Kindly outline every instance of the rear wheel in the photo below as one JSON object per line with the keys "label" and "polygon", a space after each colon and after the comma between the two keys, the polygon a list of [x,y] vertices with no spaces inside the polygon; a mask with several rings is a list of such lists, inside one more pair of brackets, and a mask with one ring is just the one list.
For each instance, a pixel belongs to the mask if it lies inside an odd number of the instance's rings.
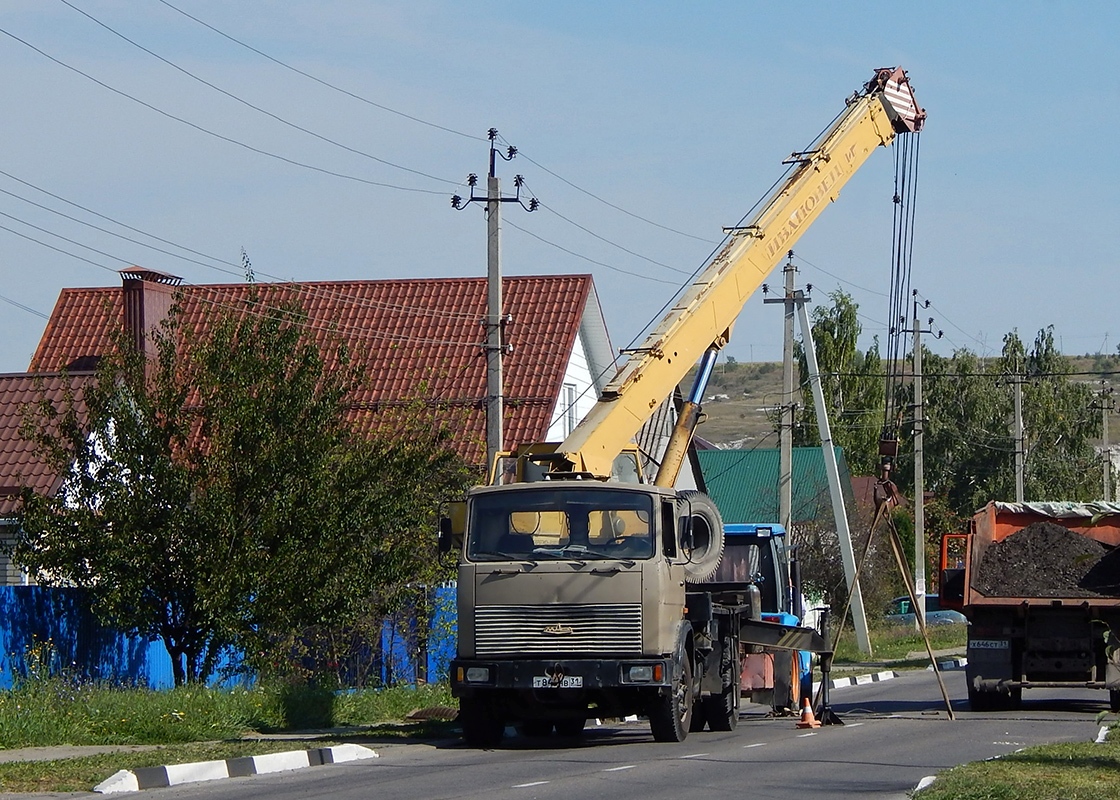
{"label": "rear wheel", "polygon": [[685,653],[682,658],[680,673],[668,696],[659,696],[648,713],[652,737],[659,742],[681,742],[685,740],[690,730],[693,715],[694,693],[690,657]]}
{"label": "rear wheel", "polygon": [[993,709],[994,693],[981,691],[969,686],[968,689],[968,697],[970,710],[978,712],[985,712]]}
{"label": "rear wheel", "polygon": [[1005,702],[1008,710],[1020,710],[1022,707],[1022,686],[1018,686],[1010,689],[1009,694]]}
{"label": "rear wheel", "polygon": [[489,703],[477,697],[465,697],[460,699],[459,721],[461,725],[463,737],[466,744],[471,747],[490,749],[496,747],[500,742],[504,734],[504,722],[497,716]]}
{"label": "rear wheel", "polygon": [[738,655],[738,642],[729,636],[722,639],[721,677],[725,686],[719,695],[714,694],[703,698],[703,710],[709,729],[713,731],[732,731],[737,727],[740,707],[740,674]]}

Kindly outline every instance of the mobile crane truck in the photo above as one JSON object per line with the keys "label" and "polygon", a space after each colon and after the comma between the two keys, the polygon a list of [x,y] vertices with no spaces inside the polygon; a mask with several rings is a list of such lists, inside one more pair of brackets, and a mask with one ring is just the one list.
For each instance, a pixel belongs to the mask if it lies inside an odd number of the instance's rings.
{"label": "mobile crane truck", "polygon": [[[749,224],[730,231],[727,241],[603,391],[601,398],[563,443],[532,443],[494,460],[490,485],[474,487],[440,524],[440,546],[448,551],[458,544],[457,655],[450,665],[452,693],[459,699],[463,737],[470,746],[495,747],[511,723],[527,734],[578,734],[587,718],[646,715],[655,740],[681,742],[695,729],[731,730],[738,723],[740,698],[740,642],[823,653],[822,670],[830,657],[827,644],[813,629],[762,621],[758,586],[749,581],[704,585],[719,565],[724,545],[722,520],[713,502],[703,493],[673,488],[700,415],[700,401],[720,349],[728,342],[736,316],[769,273],[875,149],[921,127],[925,119],[902,68],[879,69],[810,150],[792,154],[788,177],[770,194]],[[644,484],[632,438],[698,361],[698,377],[682,408],[653,482]],[[503,483],[507,465],[513,467],[514,482]]]}
{"label": "mobile crane truck", "polygon": [[1111,711],[1120,711],[1120,548],[1120,503],[1011,503],[991,502],[972,517],[967,533],[949,533],[941,538],[941,606],[962,611],[969,621],[966,672],[970,708],[976,712],[1020,708],[1023,688],[1066,687],[1108,689]]}

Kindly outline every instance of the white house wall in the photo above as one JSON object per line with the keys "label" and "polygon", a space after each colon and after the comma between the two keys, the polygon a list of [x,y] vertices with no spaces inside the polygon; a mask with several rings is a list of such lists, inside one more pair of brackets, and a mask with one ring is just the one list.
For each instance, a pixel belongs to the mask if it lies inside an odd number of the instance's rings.
{"label": "white house wall", "polygon": [[[598,395],[582,337],[578,335],[566,368],[563,383],[565,387],[570,386],[574,387],[575,399],[573,417],[575,425],[587,414],[598,399]],[[566,437],[574,425],[569,426],[568,405],[566,392],[563,388],[553,409],[546,440],[560,442]]]}

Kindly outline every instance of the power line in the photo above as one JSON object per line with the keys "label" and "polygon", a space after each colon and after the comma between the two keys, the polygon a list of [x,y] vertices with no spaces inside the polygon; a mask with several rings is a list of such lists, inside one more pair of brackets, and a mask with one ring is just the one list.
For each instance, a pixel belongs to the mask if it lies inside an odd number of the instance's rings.
{"label": "power line", "polygon": [[625,209],[579,186],[544,166],[519,150],[520,155],[539,168],[572,188],[605,205],[626,215],[652,226],[684,237],[711,244],[716,242],[711,239],[698,236],[681,231],[659,223]]}
{"label": "power line", "polygon": [[4,295],[0,294],[0,300],[31,314],[39,317],[45,320],[49,320],[49,315],[32,308]]}
{"label": "power line", "polygon": [[688,272],[640,254],[598,234],[584,226],[570,219],[542,201],[540,206],[571,225],[581,230],[595,238],[628,254],[655,265],[683,275],[688,275]]}
{"label": "power line", "polygon": [[[178,7],[167,0],[157,0],[162,4],[222,37],[284,68],[333,91],[386,112],[431,128],[476,141],[486,141],[483,138],[403,112],[348,90],[292,65],[208,23]],[[519,151],[520,155],[543,171],[574,189],[599,202],[626,215],[657,228],[681,236],[703,242],[712,243],[711,239],[684,232],[656,222],[613,203],[565,178],[532,158]]]}
{"label": "power line", "polygon": [[202,78],[125,35],[109,25],[73,4],[70,0],[58,0],[65,5],[84,16],[107,31],[199,83],[235,101],[284,125],[351,153],[367,158],[381,164],[412,174],[454,186],[459,184],[455,181],[442,178],[392,162],[325,136],[302,126],[254,104]]}
{"label": "power line", "polygon": [[811,268],[831,277],[841,283],[879,297],[889,297],[887,293],[874,290],[865,287],[840,277],[837,275],[811,262],[799,255],[795,254],[793,258]]}
{"label": "power line", "polygon": [[678,284],[620,268],[604,262],[596,260],[581,254],[547,239],[508,220],[503,220],[503,224],[513,228],[541,242],[564,252],[572,256],[616,272],[645,280],[677,287]]}
{"label": "power line", "polygon": [[277,154],[224,135],[171,113],[112,86],[72,65],[61,60],[5,29],[0,28],[0,32],[58,65],[114,93],[167,118],[210,136],[250,151],[288,164],[331,176],[368,185],[422,194],[443,195],[441,191],[402,186],[373,180],[328,169]]}
{"label": "power line", "polygon": [[234,43],[286,69],[334,91],[386,112],[428,127],[477,141],[487,141],[483,138],[419,118],[392,108],[340,87],[279,59],[227,33],[174,5],[166,0],[157,1],[174,11]]}

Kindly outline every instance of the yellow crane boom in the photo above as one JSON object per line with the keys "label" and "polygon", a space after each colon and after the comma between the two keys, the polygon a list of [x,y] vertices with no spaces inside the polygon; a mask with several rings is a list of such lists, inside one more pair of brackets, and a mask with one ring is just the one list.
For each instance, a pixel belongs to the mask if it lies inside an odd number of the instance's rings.
{"label": "yellow crane boom", "polygon": [[721,251],[716,255],[605,388],[599,401],[558,448],[551,470],[609,477],[614,460],[708,348],[722,349],[729,340],[733,324],[748,299],[830,201],[836,200],[840,190],[876,147],[890,145],[896,134],[919,131],[926,113],[918,107],[903,68],[877,69],[874,79],[848,101],[847,107],[813,150],[794,154],[795,169],[747,225],[733,230]]}

